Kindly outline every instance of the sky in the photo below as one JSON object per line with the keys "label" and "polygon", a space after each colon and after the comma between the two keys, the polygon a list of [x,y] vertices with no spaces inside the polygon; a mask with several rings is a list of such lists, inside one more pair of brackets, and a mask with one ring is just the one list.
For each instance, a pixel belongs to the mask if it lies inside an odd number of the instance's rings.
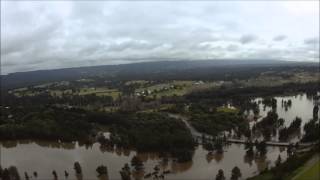
{"label": "sky", "polygon": [[42,1],[1,1],[1,74],[45,69],[129,63],[147,61],[173,60],[234,59],[269,59],[295,61],[319,61],[319,1],[290,1],[175,1],[108,1]]}

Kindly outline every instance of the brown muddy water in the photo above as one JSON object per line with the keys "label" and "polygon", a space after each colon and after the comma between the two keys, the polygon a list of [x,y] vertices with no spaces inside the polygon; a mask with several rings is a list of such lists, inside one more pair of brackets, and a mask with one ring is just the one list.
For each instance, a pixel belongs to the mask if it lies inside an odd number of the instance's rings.
{"label": "brown muddy water", "polygon": [[[283,161],[288,157],[285,148],[275,147],[268,147],[268,151],[265,157],[259,157],[252,159],[246,159],[244,145],[236,144],[232,144],[224,148],[224,153],[208,155],[208,151],[204,150],[202,146],[198,146],[195,151],[191,162],[179,163],[169,158],[167,162],[156,153],[138,153],[133,150],[113,150],[101,148],[98,142],[90,146],[80,145],[77,142],[73,143],[63,143],[43,141],[31,141],[12,141],[0,142],[0,163],[2,167],[16,166],[22,178],[25,171],[30,175],[35,171],[39,174],[37,179],[53,179],[52,171],[54,170],[58,173],[59,179],[64,179],[64,171],[67,170],[70,174],[69,179],[76,179],[73,167],[74,162],[79,161],[82,167],[83,175],[84,180],[98,179],[96,169],[99,165],[103,165],[107,166],[109,179],[121,179],[119,172],[125,163],[129,163],[134,155],[140,156],[144,163],[144,172],[134,173],[133,176],[138,179],[143,179],[143,175],[152,172],[155,165],[159,165],[162,170],[171,170],[170,174],[165,175],[165,179],[182,180],[205,180],[214,179],[219,169],[223,169],[227,180],[231,175],[231,171],[233,167],[238,166],[241,171],[243,179],[256,175],[267,167],[275,166],[274,165],[279,153]],[[278,102],[277,111],[280,117],[285,118],[285,124],[288,126],[293,119],[297,116],[302,118],[303,124],[312,118],[312,111],[314,103],[312,99],[307,97],[304,93],[296,96],[276,97]],[[292,106],[286,110],[281,107],[281,99],[287,100],[292,99]],[[260,113],[261,117],[265,116],[270,109],[264,109],[260,104]]]}
{"label": "brown muddy water", "polygon": [[[9,141],[1,143],[1,163],[3,167],[7,167],[13,165],[17,167],[21,177],[25,171],[30,175],[36,170],[38,173],[38,179],[53,179],[52,170],[56,170],[60,179],[64,179],[63,173],[66,169],[71,175],[70,179],[75,179],[73,167],[74,162],[79,161],[82,167],[84,179],[97,179],[96,168],[100,165],[105,165],[108,169],[109,179],[121,179],[119,172],[125,163],[130,163],[131,159],[138,152],[132,151],[115,150],[113,151],[101,149],[97,142],[91,146],[81,146],[77,143],[55,143],[43,141]],[[161,159],[157,153],[138,153],[145,165],[144,174],[152,172],[155,165],[160,165],[161,169],[170,170],[173,172],[165,176],[165,179],[213,179],[217,173],[219,169],[224,169],[226,178],[229,178],[233,167],[238,166],[241,170],[243,178],[249,177],[255,175],[260,171],[264,169],[268,166],[274,166],[274,163],[280,153],[282,159],[286,159],[287,155],[285,149],[281,149],[277,147],[269,147],[266,157],[251,159],[246,158],[245,153],[244,145],[232,144],[225,148],[225,152],[221,154],[208,155],[208,151],[205,150],[200,146],[196,149],[192,161],[184,163],[178,163],[169,158],[169,161],[166,162]],[[134,174],[138,178],[143,176],[143,172]]]}

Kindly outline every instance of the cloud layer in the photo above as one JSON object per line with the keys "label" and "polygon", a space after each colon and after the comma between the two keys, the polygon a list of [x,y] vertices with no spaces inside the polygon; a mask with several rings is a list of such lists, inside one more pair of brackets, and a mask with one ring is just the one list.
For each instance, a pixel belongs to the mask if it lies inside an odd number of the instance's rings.
{"label": "cloud layer", "polygon": [[219,2],[175,2],[147,2],[143,1],[125,2],[120,1],[102,2],[88,2],[57,1],[41,2],[37,1],[19,2],[1,1],[1,73],[5,74],[13,72],[68,67],[148,61],[163,59],[177,59],[181,60],[198,59],[271,59],[305,61],[319,61],[319,1],[297,2],[290,1],[276,2]]}

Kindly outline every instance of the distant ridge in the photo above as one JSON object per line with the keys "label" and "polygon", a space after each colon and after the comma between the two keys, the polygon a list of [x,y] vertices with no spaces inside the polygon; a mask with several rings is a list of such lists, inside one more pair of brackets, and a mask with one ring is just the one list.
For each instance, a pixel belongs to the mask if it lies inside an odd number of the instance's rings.
{"label": "distant ridge", "polygon": [[202,79],[200,78],[210,79],[210,75],[215,75],[213,74],[225,70],[232,71],[232,70],[236,71],[241,69],[242,71],[254,68],[283,67],[305,66],[306,67],[317,68],[319,63],[313,62],[295,62],[289,61],[267,60],[194,60],[182,61],[176,60],[178,61],[164,61],[142,62],[129,64],[111,65],[90,66],[47,70],[40,70],[25,72],[21,72],[11,73],[7,75],[1,75],[1,87],[10,88],[32,85],[44,82],[48,82],[66,80],[74,80],[82,78],[95,77],[99,76],[108,79],[128,80],[129,79],[180,79],[189,78]]}

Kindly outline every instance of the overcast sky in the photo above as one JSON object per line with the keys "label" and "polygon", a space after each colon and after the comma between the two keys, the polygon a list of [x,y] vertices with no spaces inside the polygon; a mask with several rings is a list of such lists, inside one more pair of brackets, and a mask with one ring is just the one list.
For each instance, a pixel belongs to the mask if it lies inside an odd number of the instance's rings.
{"label": "overcast sky", "polygon": [[156,1],[152,2],[140,1],[131,2],[121,1],[102,2],[62,1],[41,2],[37,1],[23,1],[17,2],[1,1],[1,73],[6,74],[11,72],[106,64],[114,64],[171,59],[187,60],[196,59],[270,59],[304,61],[319,61],[319,1],[280,1],[262,2],[244,1],[210,2],[206,1],[194,2],[185,1],[181,2]]}

